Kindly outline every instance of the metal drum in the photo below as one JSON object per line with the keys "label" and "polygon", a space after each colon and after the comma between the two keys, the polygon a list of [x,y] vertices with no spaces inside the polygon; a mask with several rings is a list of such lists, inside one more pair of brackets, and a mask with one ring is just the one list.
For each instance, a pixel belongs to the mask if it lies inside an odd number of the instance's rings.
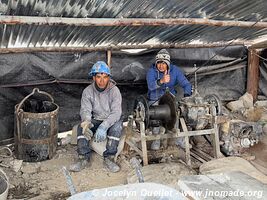
{"label": "metal drum", "polygon": [[[54,100],[51,95],[43,91],[39,91],[39,88],[34,88],[32,92],[27,96],[18,104],[15,107],[15,131],[14,135],[15,141],[15,154],[17,158],[29,162],[36,162],[44,160],[51,159],[55,153],[57,145],[58,121],[58,113],[59,109],[58,105],[54,103]],[[37,93],[48,96],[51,101],[32,101],[36,103],[33,104],[29,99],[33,94]]]}

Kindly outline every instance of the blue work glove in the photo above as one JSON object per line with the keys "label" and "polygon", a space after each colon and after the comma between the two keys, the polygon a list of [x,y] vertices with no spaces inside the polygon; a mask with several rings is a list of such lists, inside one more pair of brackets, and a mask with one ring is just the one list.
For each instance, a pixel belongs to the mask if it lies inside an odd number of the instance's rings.
{"label": "blue work glove", "polygon": [[106,139],[107,135],[107,128],[104,127],[100,125],[97,129],[95,134],[95,138],[96,142],[102,142]]}

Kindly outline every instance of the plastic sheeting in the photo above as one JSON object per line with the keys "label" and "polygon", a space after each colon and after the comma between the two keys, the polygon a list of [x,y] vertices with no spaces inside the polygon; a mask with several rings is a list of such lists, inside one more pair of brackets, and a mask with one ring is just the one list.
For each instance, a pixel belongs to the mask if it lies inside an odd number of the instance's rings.
{"label": "plastic sheeting", "polygon": [[[59,131],[71,130],[72,126],[78,123],[80,119],[79,113],[80,105],[80,100],[83,89],[91,82],[88,79],[88,73],[93,64],[99,60],[106,60],[106,52],[72,53],[74,52],[64,53],[53,52],[55,53],[34,53],[4,54],[0,55],[0,128],[1,132],[0,137],[0,141],[13,137],[14,117],[14,107],[18,103],[36,87],[51,94],[54,98],[56,104],[60,106],[59,115]],[[239,98],[245,91],[246,79],[247,51],[245,47],[241,46],[230,46],[221,48],[181,49],[170,49],[172,63],[181,67],[193,85],[194,83],[194,70],[198,72],[197,81],[197,87],[200,94],[204,95],[214,93],[224,100],[230,100]],[[149,50],[134,54],[130,54],[122,51],[116,52],[112,52],[112,78],[117,82],[123,97],[123,112],[125,121],[132,111],[134,100],[138,95],[145,95],[147,91],[145,76],[148,69],[155,60],[155,56],[158,50]]]}

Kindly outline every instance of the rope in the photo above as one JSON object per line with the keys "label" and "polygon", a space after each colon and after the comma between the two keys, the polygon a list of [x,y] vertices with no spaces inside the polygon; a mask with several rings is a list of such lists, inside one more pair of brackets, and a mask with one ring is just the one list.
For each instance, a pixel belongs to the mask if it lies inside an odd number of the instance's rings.
{"label": "rope", "polygon": [[255,53],[251,50],[249,49],[250,52],[260,58],[264,61],[267,61],[267,59]]}

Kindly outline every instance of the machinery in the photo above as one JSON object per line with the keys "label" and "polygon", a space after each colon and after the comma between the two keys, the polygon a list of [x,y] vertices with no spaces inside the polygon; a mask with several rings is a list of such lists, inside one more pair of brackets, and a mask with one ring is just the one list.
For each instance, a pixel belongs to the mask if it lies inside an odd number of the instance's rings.
{"label": "machinery", "polygon": [[154,126],[163,126],[169,130],[173,129],[177,119],[179,116],[179,112],[178,112],[176,103],[175,103],[173,95],[171,93],[167,92],[166,94],[162,96],[159,100],[158,105],[153,105],[153,104],[149,107],[147,99],[143,96],[138,97],[135,101],[134,108],[134,116],[133,114],[134,119],[143,121],[146,129],[150,128]]}
{"label": "machinery", "polygon": [[[234,120],[224,123],[226,119],[221,117],[222,111],[222,105],[220,99],[214,94],[201,97],[197,91],[196,72],[195,75],[195,83],[193,95],[189,97],[185,97],[180,100],[176,100],[174,96],[168,91],[156,102],[150,106],[145,96],[141,96],[136,99],[134,105],[134,112],[129,124],[133,133],[137,133],[138,137],[140,138],[136,140],[141,142],[141,149],[133,142],[128,139],[127,143],[139,154],[142,156],[144,165],[148,164],[147,150],[146,142],[161,139],[166,139],[170,138],[175,139],[179,137],[184,137],[186,146],[186,161],[189,166],[191,162],[190,159],[189,136],[198,136],[203,135],[213,146],[215,158],[220,156],[220,145],[223,153],[227,155],[239,155],[243,149],[248,148],[258,142],[262,133],[262,126],[254,122],[247,122]],[[164,128],[163,134],[157,135],[152,135],[150,134],[153,127],[159,127],[159,126]],[[218,124],[223,123],[221,132],[220,133],[220,144],[219,143],[219,135]]]}
{"label": "machinery", "polygon": [[224,154],[232,156],[233,155],[237,156],[241,154],[244,150],[258,143],[261,137],[262,133],[262,125],[255,122],[246,122],[239,120],[231,120],[223,125],[222,127],[221,136],[222,145],[221,146],[221,150]]}
{"label": "machinery", "polygon": [[[186,161],[188,165],[191,165],[189,144],[189,137],[197,135],[209,135],[211,136],[214,148],[214,153],[215,157],[218,157],[220,153],[218,130],[216,122],[216,115],[221,111],[220,103],[217,97],[213,95],[203,98],[196,92],[190,97],[186,97],[179,101],[178,102],[171,93],[167,91],[158,101],[158,105],[151,104],[149,107],[147,99],[143,96],[138,97],[135,101],[133,115],[130,121],[130,127],[135,133],[138,132],[140,137],[139,141],[140,141],[143,149],[139,149],[138,146],[129,140],[126,141],[133,149],[143,157],[144,165],[148,164],[147,152],[148,152],[146,142],[161,139],[166,139],[170,138],[175,139],[179,137],[184,137],[186,146]],[[154,135],[149,134],[152,128],[159,126],[164,127],[166,134]]]}
{"label": "machinery", "polygon": [[183,98],[179,103],[179,110],[187,125],[191,130],[202,130],[206,128],[212,128],[214,124],[214,117],[221,114],[221,103],[219,99],[216,95],[208,95],[203,98],[196,92],[192,95],[193,96]]}

